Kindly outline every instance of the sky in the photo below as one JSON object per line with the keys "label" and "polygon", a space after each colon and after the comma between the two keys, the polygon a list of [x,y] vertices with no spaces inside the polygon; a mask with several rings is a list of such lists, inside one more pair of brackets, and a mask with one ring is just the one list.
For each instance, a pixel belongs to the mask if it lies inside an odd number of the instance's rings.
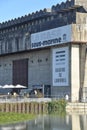
{"label": "sky", "polygon": [[45,8],[50,8],[54,5],[55,5],[59,3],[59,4],[68,0],[0,0],[0,23],[16,18],[30,14],[33,12],[34,12],[38,11],[42,9],[43,10]]}

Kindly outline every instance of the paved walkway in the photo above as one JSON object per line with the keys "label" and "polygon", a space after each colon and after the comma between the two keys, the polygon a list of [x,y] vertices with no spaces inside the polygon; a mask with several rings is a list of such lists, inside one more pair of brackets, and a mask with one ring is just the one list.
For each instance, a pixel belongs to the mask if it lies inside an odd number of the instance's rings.
{"label": "paved walkway", "polygon": [[5,96],[6,97],[0,97],[0,103],[10,103],[21,102],[19,103],[24,102],[48,102],[53,100],[50,98],[29,98],[19,97],[9,98]]}

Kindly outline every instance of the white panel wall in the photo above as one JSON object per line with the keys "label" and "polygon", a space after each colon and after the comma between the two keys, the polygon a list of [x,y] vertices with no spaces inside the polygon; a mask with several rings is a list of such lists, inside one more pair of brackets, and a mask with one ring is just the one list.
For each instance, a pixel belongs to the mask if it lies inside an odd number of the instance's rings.
{"label": "white panel wall", "polygon": [[52,66],[53,74],[53,78],[52,76],[53,80],[52,78],[53,86],[69,86],[69,48],[67,47],[61,47],[63,48],[59,48],[53,49],[52,58],[52,62],[53,68]]}

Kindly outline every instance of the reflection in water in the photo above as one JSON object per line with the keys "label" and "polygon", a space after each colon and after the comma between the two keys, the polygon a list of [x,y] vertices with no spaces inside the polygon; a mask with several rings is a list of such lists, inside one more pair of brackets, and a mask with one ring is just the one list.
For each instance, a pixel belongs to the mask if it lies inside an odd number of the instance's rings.
{"label": "reflection in water", "polygon": [[72,116],[72,130],[81,130],[80,127],[80,117],[78,115],[74,114]]}
{"label": "reflection in water", "polygon": [[87,130],[87,115],[71,114],[73,115],[67,115],[64,117],[60,117],[56,115],[57,116],[49,115],[38,115],[36,119],[30,121],[19,123],[14,124],[6,125],[0,127],[0,130]]}
{"label": "reflection in water", "polygon": [[0,130],[27,130],[26,127],[26,122],[22,122],[22,123],[11,124],[2,126],[1,125]]}
{"label": "reflection in water", "polygon": [[83,115],[80,116],[80,124],[81,130],[86,130],[87,128],[87,115],[85,113],[83,117]]}

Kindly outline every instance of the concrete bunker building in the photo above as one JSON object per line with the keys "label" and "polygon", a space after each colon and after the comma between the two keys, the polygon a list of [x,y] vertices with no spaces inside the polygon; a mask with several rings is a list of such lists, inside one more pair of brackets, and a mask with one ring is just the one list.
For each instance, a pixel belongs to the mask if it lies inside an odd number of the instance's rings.
{"label": "concrete bunker building", "polygon": [[11,84],[17,84],[26,85],[28,88],[37,87],[37,88],[44,85],[44,94],[46,95],[50,94],[50,96],[54,97],[63,96],[68,93],[72,102],[77,101],[83,98],[87,98],[87,0],[68,0],[65,2],[63,2],[54,6],[50,9],[44,9],[31,14],[27,15],[4,22],[0,24],[0,85]]}

